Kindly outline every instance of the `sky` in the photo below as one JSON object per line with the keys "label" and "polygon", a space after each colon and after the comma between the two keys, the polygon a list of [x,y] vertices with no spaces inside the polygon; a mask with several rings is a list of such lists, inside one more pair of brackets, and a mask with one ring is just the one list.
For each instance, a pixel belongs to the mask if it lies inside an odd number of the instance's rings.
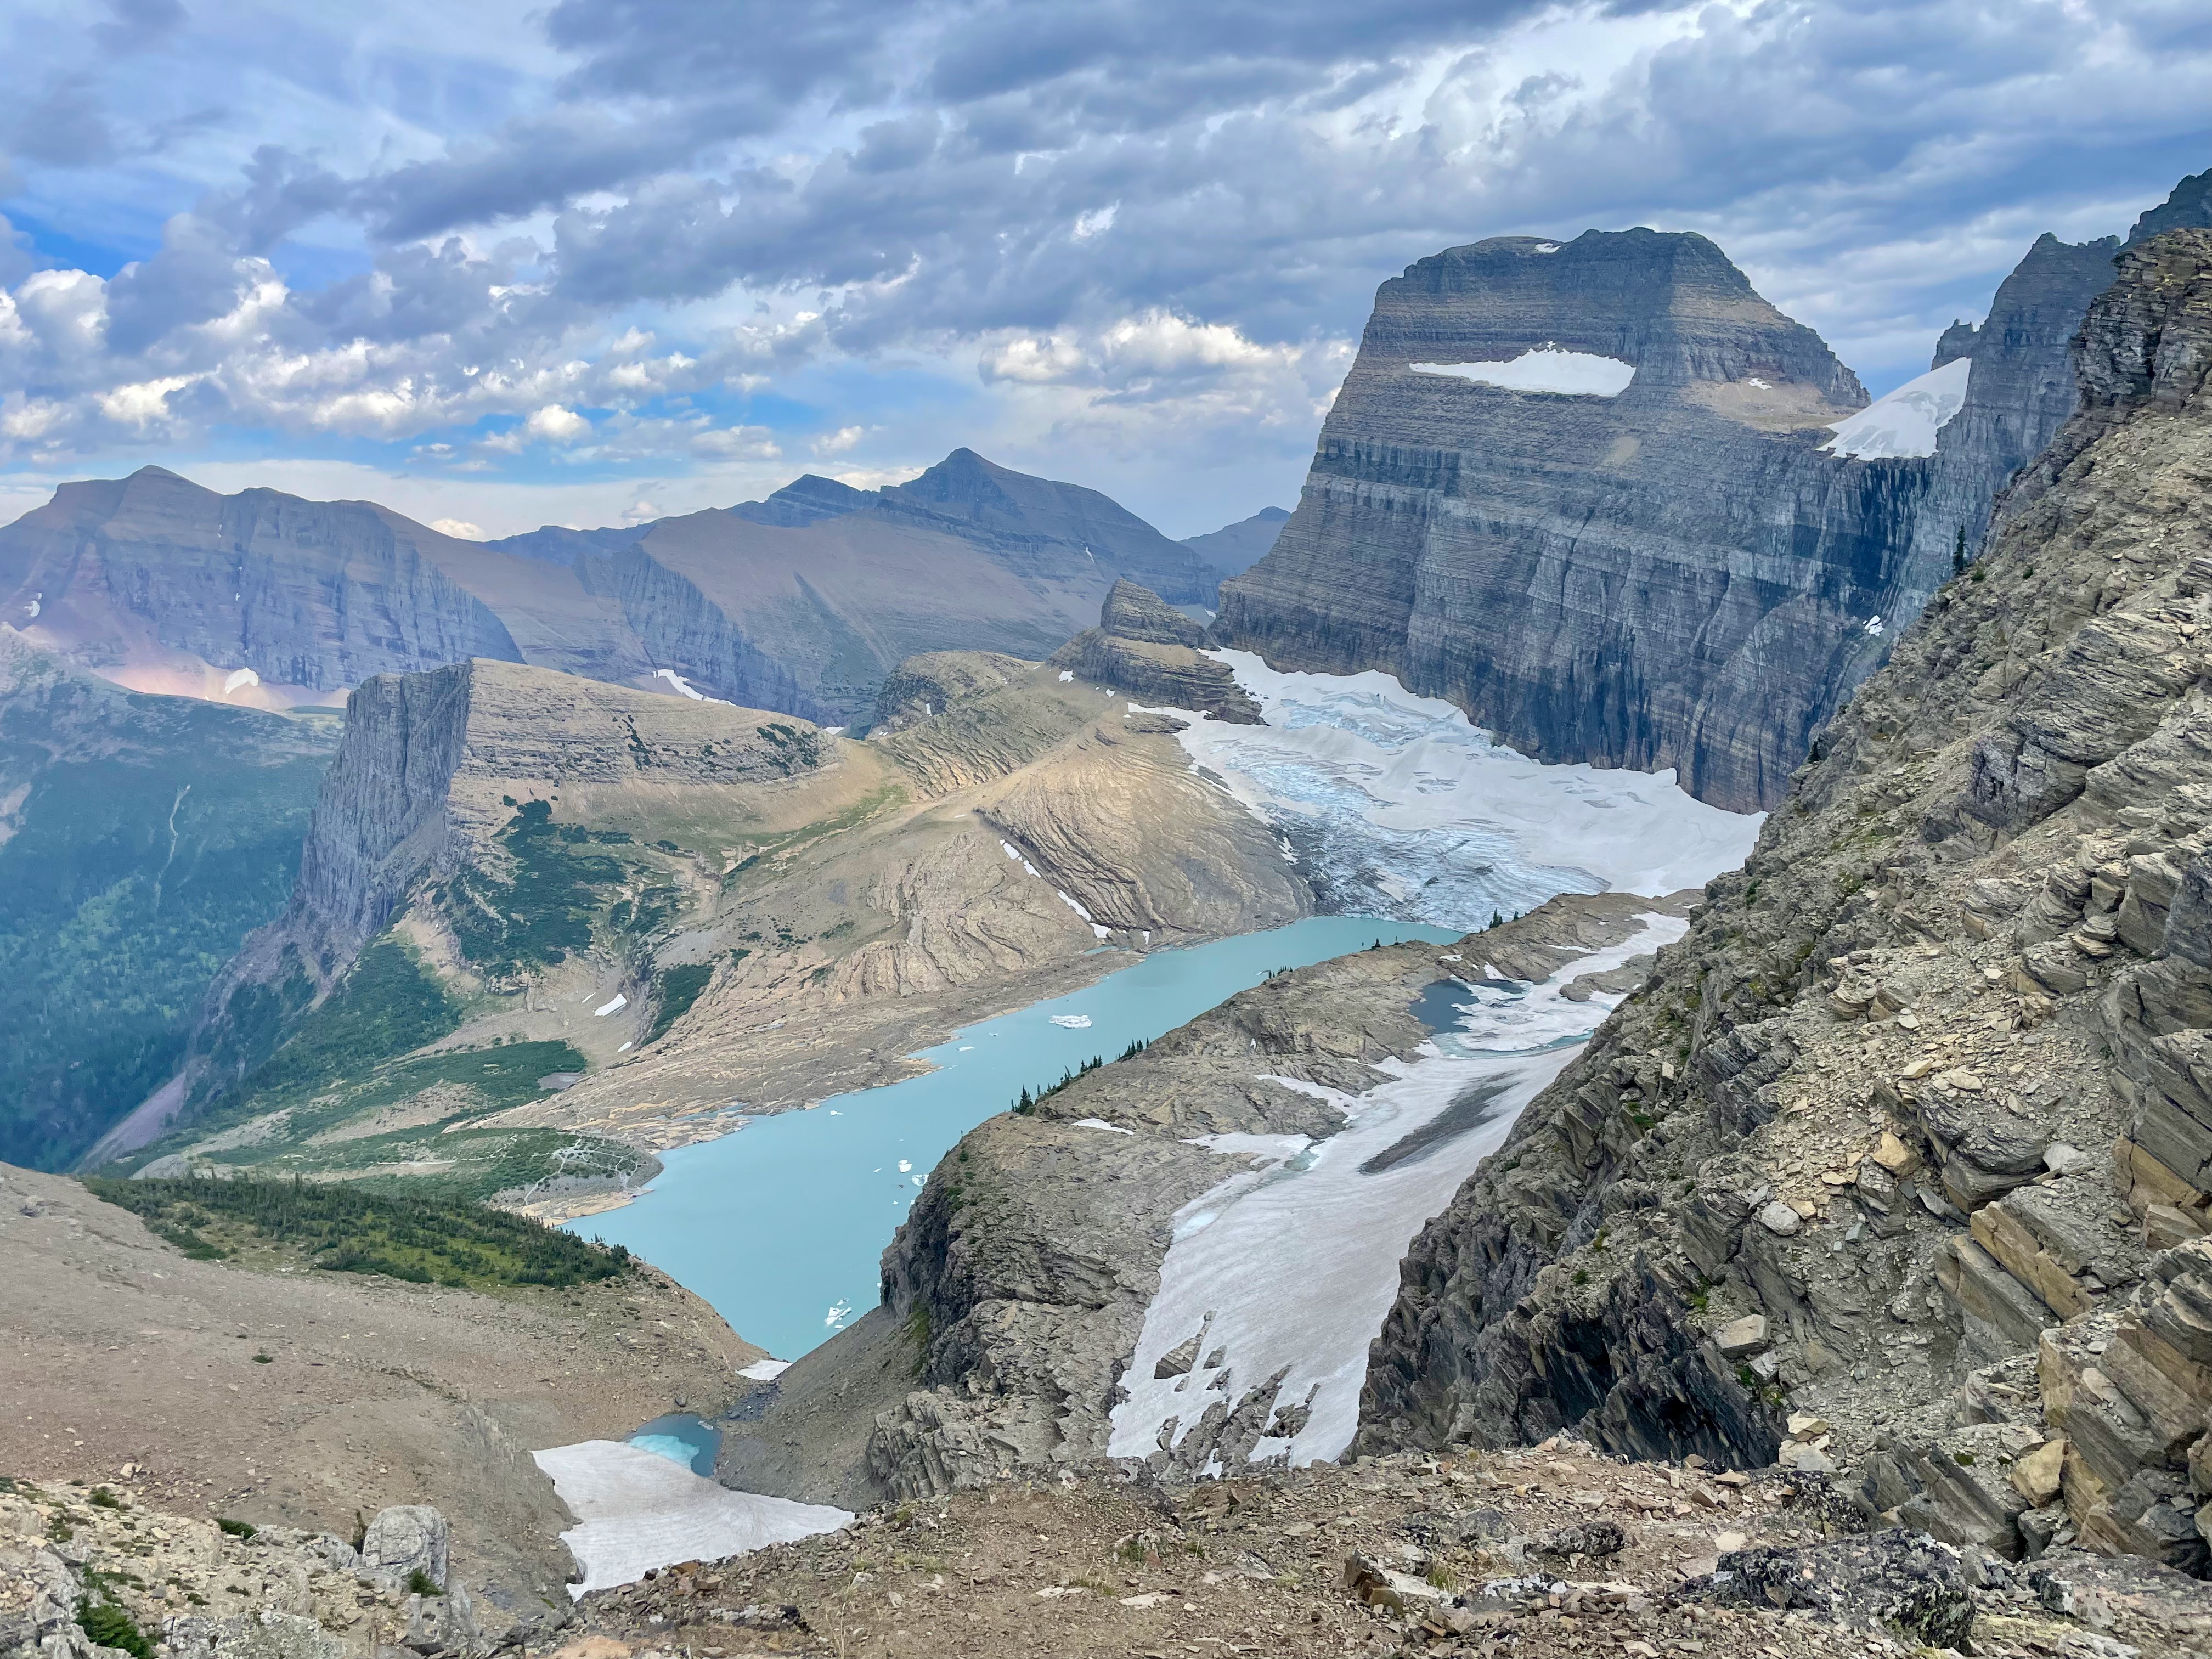
{"label": "sky", "polygon": [[1983,315],[1992,289],[2038,234],[2111,235],[2212,159],[2212,9],[2201,0],[1734,0],[1547,5],[1514,0],[383,0],[374,8],[235,0],[12,0],[0,17],[0,522],[41,502],[57,482],[161,464],[211,486],[375,499],[463,535],[628,522],[757,497],[810,471],[866,487],[905,478],[963,444],[1006,465],[1103,489],[1175,536],[1199,533],[1295,495],[1377,285],[1425,254],[1488,236],[1649,226],[1711,236],[1776,305],[1818,330],[1876,394],[1922,370],[1943,325]]}

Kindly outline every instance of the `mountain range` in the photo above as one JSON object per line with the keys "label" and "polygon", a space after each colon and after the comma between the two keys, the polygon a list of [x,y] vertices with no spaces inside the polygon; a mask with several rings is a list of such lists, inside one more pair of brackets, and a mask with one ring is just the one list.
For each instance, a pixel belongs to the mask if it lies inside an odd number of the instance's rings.
{"label": "mountain range", "polygon": [[1173,541],[1099,492],[1012,471],[963,448],[908,483],[866,492],[809,474],[763,500],[612,531],[549,528],[488,543],[452,538],[372,502],[316,502],[258,488],[222,497],[158,466],[119,479],[74,483],[0,532],[0,617],[78,665],[133,688],[273,707],[333,702],[374,674],[422,671],[468,658],[522,662],[619,684],[696,692],[834,725],[864,715],[890,667],[918,650],[979,648],[1040,659],[1089,623],[1115,579],[1128,577],[1176,604],[1211,604],[1221,574],[1248,562],[1254,534],[1210,553]]}

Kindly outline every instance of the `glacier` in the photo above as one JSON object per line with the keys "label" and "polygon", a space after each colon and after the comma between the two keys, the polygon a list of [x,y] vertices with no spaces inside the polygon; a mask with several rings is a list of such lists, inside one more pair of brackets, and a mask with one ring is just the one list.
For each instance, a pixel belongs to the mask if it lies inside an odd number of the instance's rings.
{"label": "glacier", "polygon": [[1264,726],[1231,724],[1185,710],[1164,710],[1186,723],[1179,738],[1195,765],[1277,831],[1327,914],[1372,915],[1470,929],[1528,910],[1559,892],[1629,891],[1659,896],[1741,864],[1753,845],[1764,816],[1731,813],[1696,800],[1680,787],[1674,774],[1540,763],[1495,742],[1453,704],[1410,693],[1394,678],[1374,671],[1348,677],[1274,671],[1252,653],[1209,653],[1227,665],[1261,707]]}
{"label": "glacier", "polygon": [[[1297,1135],[1217,1134],[1194,1141],[1249,1163],[1176,1212],[1168,1253],[1111,1420],[1110,1456],[1140,1458],[1186,1436],[1217,1397],[1233,1404],[1282,1372],[1276,1408],[1307,1407],[1304,1425],[1259,1441],[1251,1460],[1300,1465],[1342,1455],[1354,1435],[1369,1352],[1399,1288],[1400,1264],[1413,1237],[1505,1137],[1522,1109],[1559,1073],[1620,997],[1600,993],[1578,1002],[1560,994],[1567,983],[1680,938],[1685,920],[1649,913],[1641,933],[1623,945],[1581,955],[1540,984],[1470,983],[1456,1029],[1425,1045],[1413,1063],[1383,1062],[1393,1079],[1356,1097],[1283,1078],[1273,1080],[1323,1100],[1345,1115],[1343,1130],[1316,1143]],[[1158,1361],[1199,1331],[1205,1360],[1178,1377],[1155,1377]]]}
{"label": "glacier", "polygon": [[1937,434],[1963,407],[1972,369],[1972,361],[1962,356],[1905,383],[1857,413],[1830,427],[1836,435],[1821,446],[1823,453],[1858,459],[1913,459],[1934,456],[1937,449]]}

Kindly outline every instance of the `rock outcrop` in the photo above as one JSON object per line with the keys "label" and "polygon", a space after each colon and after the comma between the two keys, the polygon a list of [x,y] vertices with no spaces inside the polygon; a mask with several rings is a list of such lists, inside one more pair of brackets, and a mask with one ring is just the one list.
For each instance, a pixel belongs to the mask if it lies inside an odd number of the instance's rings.
{"label": "rock outcrop", "polygon": [[883,684],[866,732],[872,738],[886,737],[931,720],[958,703],[1002,689],[1034,671],[1036,663],[996,653],[975,652],[937,652],[920,653],[902,660]]}
{"label": "rock outcrop", "polygon": [[1865,1510],[2009,1556],[2078,1540],[2200,1571],[2212,1353],[2203,1334],[2212,1298],[2212,1099],[2198,1062],[2212,1011],[2206,836],[2212,800],[2204,641],[2211,637],[2212,232],[2178,230],[2129,248],[2076,339],[2080,410],[2002,502],[1989,552],[1936,599],[1821,737],[1741,872],[1714,882],[1692,928],[1418,1242],[1367,1376],[1364,1443],[1510,1443],[1571,1425],[1611,1449],[1840,1472]]}
{"label": "rock outcrop", "polygon": [[1098,627],[1079,635],[1051,659],[1051,664],[1148,702],[1206,714],[1232,723],[1261,724],[1261,709],[1225,664],[1200,653],[1216,643],[1204,626],[1171,607],[1150,591],[1124,579],[1116,582],[1103,606]]}
{"label": "rock outcrop", "polygon": [[1692,793],[1738,811],[1773,805],[1817,727],[1951,568],[1954,549],[1973,552],[1993,490],[2041,449],[2070,406],[2063,346],[2088,299],[2108,281],[2107,249],[2039,243],[2008,284],[1984,330],[1950,334],[1938,360],[1970,356],[1966,416],[1943,427],[1933,454],[1859,459],[1828,451],[1829,427],[1866,404],[1860,384],[1811,331],[1779,313],[1704,237],[1638,230],[1554,241],[1502,237],[1425,258],[1380,289],[1358,357],[1326,423],[1299,507],[1265,560],[1223,586],[1218,634],[1280,667],[1393,672],[1415,690],[1450,699],[1516,747],[1544,759],[1679,770]]}
{"label": "rock outcrop", "polygon": [[[885,1403],[866,1453],[878,1489],[899,1496],[969,1487],[1014,1470],[1080,1467],[1107,1455],[1115,1408],[1182,1211],[1245,1167],[1265,1136],[1325,1141],[1347,1127],[1340,1104],[1403,1073],[1432,1033],[1413,1010],[1420,994],[1462,959],[1484,961],[1516,982],[1541,981],[1586,951],[1620,944],[1666,902],[1626,895],[1568,896],[1450,948],[1409,943],[1368,950],[1269,978],[1131,1055],[1079,1076],[1022,1109],[987,1119],[936,1168],[883,1260],[883,1316],[921,1340],[903,1399]],[[1277,1391],[1282,1379],[1237,1372],[1196,1338],[1160,1362],[1159,1375],[1190,1376],[1189,1430],[1152,1458],[1157,1470],[1187,1480],[1216,1457],[1232,1468],[1267,1432],[1283,1434],[1304,1408]],[[1481,1121],[1464,1113],[1401,1156],[1427,1157]],[[808,1364],[836,1363],[834,1346]]]}
{"label": "rock outcrop", "polygon": [[616,531],[543,530],[489,544],[458,539],[368,502],[314,502],[262,489],[222,497],[156,466],[120,480],[64,484],[51,502],[0,530],[0,617],[84,667],[140,689],[279,706],[328,702],[375,675],[427,671],[471,657],[522,663],[635,686],[671,675],[720,699],[836,724],[866,714],[890,669],[912,653],[952,648],[1042,657],[1084,624],[1117,575],[1126,574],[1182,603],[1212,599],[1214,576],[1200,557],[1096,491],[1010,471],[962,449],[910,483],[868,493],[810,475],[767,500]]}

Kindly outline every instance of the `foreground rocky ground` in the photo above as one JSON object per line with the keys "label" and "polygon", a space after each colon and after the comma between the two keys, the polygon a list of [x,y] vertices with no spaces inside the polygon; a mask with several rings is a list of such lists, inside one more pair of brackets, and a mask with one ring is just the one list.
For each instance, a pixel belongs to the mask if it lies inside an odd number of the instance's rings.
{"label": "foreground rocky ground", "polygon": [[1193,1486],[1118,1484],[1097,1476],[1030,1485],[1012,1481],[875,1511],[846,1533],[657,1576],[653,1581],[586,1599],[562,1650],[578,1659],[645,1654],[976,1655],[1277,1655],[1689,1653],[1755,1659],[1948,1649],[1985,1654],[2179,1655],[2212,1650],[2212,1599],[2203,1584],[2148,1564],[2060,1553],[2025,1570],[1901,1530],[1869,1535],[1836,1530],[1840,1507],[1826,1480],[1771,1470],[1752,1475],[1617,1462],[1566,1439],[1506,1454],[1406,1455]]}
{"label": "foreground rocky ground", "polygon": [[732,1659],[749,1655],[883,1656],[1268,1656],[1686,1654],[1758,1659],[1950,1650],[1996,1656],[2186,1656],[2212,1651],[2212,1597],[2202,1583],[2146,1562],[2061,1552],[2027,1568],[1900,1529],[1870,1534],[1837,1529],[1842,1506],[1825,1478],[1772,1470],[1753,1475],[1615,1462],[1571,1439],[1504,1454],[1403,1455],[1250,1479],[1170,1486],[1093,1475],[1035,1484],[1013,1481],[876,1510],[844,1532],[721,1562],[684,1563],[498,1638],[485,1633],[434,1510],[395,1510],[377,1516],[356,1540],[283,1528],[243,1537],[151,1508],[132,1486],[11,1483],[0,1494],[0,1659],[97,1659],[78,1609],[111,1606],[171,1659],[430,1659],[551,1648],[566,1659]]}
{"label": "foreground rocky ground", "polygon": [[0,1474],[42,1482],[106,1482],[170,1513],[345,1534],[384,1508],[430,1503],[447,1512],[471,1582],[490,1603],[488,1622],[535,1616],[560,1599],[572,1565],[556,1534],[571,1522],[528,1452],[592,1438],[622,1438],[680,1400],[711,1414],[744,1388],[734,1370],[762,1357],[695,1297],[650,1271],[572,1290],[526,1286],[493,1295],[272,1263],[265,1270],[191,1259],[72,1180],[0,1165]]}

